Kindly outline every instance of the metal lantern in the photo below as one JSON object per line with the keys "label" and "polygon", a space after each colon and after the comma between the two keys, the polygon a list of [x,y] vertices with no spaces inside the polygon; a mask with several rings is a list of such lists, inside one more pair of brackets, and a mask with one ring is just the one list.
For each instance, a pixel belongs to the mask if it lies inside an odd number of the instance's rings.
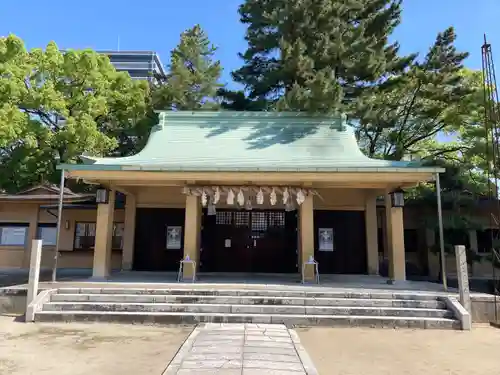
{"label": "metal lantern", "polygon": [[99,187],[96,191],[96,203],[101,204],[107,204],[109,201],[109,190],[103,187]]}
{"label": "metal lantern", "polygon": [[391,206],[395,208],[399,208],[404,207],[404,191],[401,189],[399,188],[390,193],[391,202]]}

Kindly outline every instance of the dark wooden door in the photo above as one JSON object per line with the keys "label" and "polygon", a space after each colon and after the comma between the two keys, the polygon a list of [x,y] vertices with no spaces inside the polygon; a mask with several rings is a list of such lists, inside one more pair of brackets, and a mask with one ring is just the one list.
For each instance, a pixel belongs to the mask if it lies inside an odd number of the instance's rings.
{"label": "dark wooden door", "polygon": [[250,272],[251,267],[250,215],[250,211],[221,210],[217,210],[216,215],[208,215],[205,210],[202,221],[202,239],[200,261],[201,259],[200,270],[203,272]]}
{"label": "dark wooden door", "polygon": [[[143,271],[178,271],[179,263],[183,256],[185,209],[157,208],[138,208],[136,212],[136,228],[135,237],[134,260],[133,266],[134,270]],[[176,236],[169,241],[167,246],[167,232]]]}
{"label": "dark wooden door", "polygon": [[[320,273],[331,274],[363,274],[367,272],[366,244],[365,220],[363,211],[344,211],[314,210],[315,246],[315,258],[319,263],[319,269]],[[333,229],[334,242],[333,251],[319,251],[319,228]]]}
{"label": "dark wooden door", "polygon": [[264,210],[262,211],[252,211],[252,230],[253,266],[252,271],[259,273],[294,273],[298,271],[297,264],[297,213],[294,211],[286,212],[282,210]]}
{"label": "dark wooden door", "polygon": [[289,272],[297,272],[297,241],[296,232],[297,224],[295,212],[286,213],[276,210],[218,210],[216,215],[204,215],[202,237],[201,270],[207,272],[272,272],[276,273]]}

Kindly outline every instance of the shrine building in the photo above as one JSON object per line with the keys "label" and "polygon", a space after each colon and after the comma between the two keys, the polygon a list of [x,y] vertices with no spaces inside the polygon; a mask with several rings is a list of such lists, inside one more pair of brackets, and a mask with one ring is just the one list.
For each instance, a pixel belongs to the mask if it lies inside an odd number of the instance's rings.
{"label": "shrine building", "polygon": [[[98,185],[95,242],[92,267],[94,277],[105,277],[111,272],[111,255],[116,192],[126,194],[123,235],[122,269],[144,271],[177,271],[180,259],[187,258],[196,261],[199,272],[280,273],[300,273],[305,260],[314,259],[319,263],[320,273],[377,274],[379,266],[376,203],[377,197],[385,196],[385,240],[389,262],[389,277],[394,280],[405,280],[405,261],[402,189],[414,186],[423,181],[433,180],[444,169],[421,166],[411,162],[370,159],[360,151],[353,131],[342,116],[313,116],[301,113],[257,112],[166,112],[159,112],[159,124],[154,127],[145,148],[134,156],[111,158],[82,156],[83,164],[63,164],[58,166],[68,178]],[[192,276],[191,268],[185,267],[184,277]],[[308,270],[307,278],[313,277]]]}

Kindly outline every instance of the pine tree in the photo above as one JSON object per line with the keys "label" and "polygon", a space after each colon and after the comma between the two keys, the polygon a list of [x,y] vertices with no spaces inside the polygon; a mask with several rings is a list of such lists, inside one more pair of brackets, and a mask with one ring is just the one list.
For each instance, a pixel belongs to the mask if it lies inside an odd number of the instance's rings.
{"label": "pine tree", "polygon": [[478,101],[482,100],[480,83],[473,79],[473,74],[464,70],[464,61],[469,53],[457,51],[455,46],[456,34],[452,27],[437,35],[435,42],[421,61],[414,61],[406,71],[392,77],[381,85],[374,86],[364,92],[363,99],[357,105],[351,116],[357,120],[357,130],[366,152],[369,156],[395,160],[400,160],[408,154],[414,154],[429,158],[442,157],[446,154],[455,155],[472,146],[456,142],[441,143],[435,138],[442,133],[459,131],[464,127],[469,127],[473,114],[477,111]]}
{"label": "pine tree", "polygon": [[214,58],[217,48],[211,44],[206,34],[199,25],[195,26],[181,33],[179,43],[171,52],[170,61],[167,67],[168,73],[163,76],[156,76],[157,83],[152,86],[148,104],[150,109],[145,117],[136,123],[133,130],[120,139],[120,145],[119,152],[123,155],[135,154],[143,148],[147,142],[150,134],[151,128],[158,123],[158,116],[154,111],[159,110],[211,110],[219,107],[219,101],[217,97],[217,91],[223,86],[218,83],[222,70],[220,62]]}
{"label": "pine tree", "polygon": [[198,24],[183,32],[180,38],[180,42],[171,54],[168,74],[164,77],[160,77],[160,85],[154,90],[153,99],[153,104],[156,109],[192,110],[213,108],[216,104],[217,90],[222,86],[218,83],[222,70],[220,61],[213,59],[217,48],[211,44],[206,34]]}
{"label": "pine tree", "polygon": [[314,112],[334,112],[360,94],[362,88],[380,80],[389,74],[403,69],[414,57],[402,58],[397,57],[399,47],[397,43],[389,44],[388,37],[400,22],[401,0],[246,0],[239,10],[242,22],[247,25],[246,40],[249,48],[241,56],[245,65],[233,73],[234,80],[245,86],[250,99],[267,99],[277,104],[278,109],[303,110]]}

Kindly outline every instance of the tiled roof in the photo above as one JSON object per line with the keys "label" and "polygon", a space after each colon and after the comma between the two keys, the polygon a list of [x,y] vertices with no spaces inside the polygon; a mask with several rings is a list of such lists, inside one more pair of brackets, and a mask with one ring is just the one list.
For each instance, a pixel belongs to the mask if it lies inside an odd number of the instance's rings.
{"label": "tiled roof", "polygon": [[424,168],[411,162],[370,159],[361,152],[358,146],[353,129],[347,125],[341,116],[313,116],[302,113],[264,112],[202,112],[160,112],[160,123],[153,128],[147,144],[142,151],[132,156],[116,158],[97,158],[86,156],[82,157],[86,165],[64,165],[59,167],[66,169],[176,171],[328,171],[350,170],[355,171],[408,171],[408,169],[426,171],[442,171],[435,168]]}

